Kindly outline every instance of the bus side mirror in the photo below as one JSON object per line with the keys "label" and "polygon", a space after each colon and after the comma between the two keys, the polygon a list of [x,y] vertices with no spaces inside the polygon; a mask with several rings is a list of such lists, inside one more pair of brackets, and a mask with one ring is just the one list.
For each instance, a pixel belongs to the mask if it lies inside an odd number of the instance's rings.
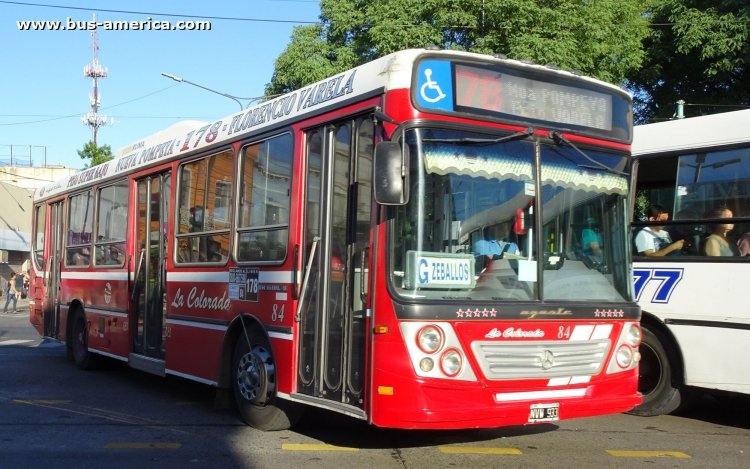
{"label": "bus side mirror", "polygon": [[402,205],[407,203],[409,198],[409,156],[408,147],[402,148],[397,142],[383,141],[375,145],[373,177],[374,196],[377,203],[384,205]]}

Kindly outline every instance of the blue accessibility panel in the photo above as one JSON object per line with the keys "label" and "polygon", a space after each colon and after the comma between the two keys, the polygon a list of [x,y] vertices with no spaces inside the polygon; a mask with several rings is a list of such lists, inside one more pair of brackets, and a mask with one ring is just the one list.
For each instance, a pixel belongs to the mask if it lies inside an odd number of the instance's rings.
{"label": "blue accessibility panel", "polygon": [[419,65],[416,89],[414,91],[418,105],[423,108],[437,109],[445,111],[453,111],[453,88],[451,68],[451,62],[442,60],[424,60]]}

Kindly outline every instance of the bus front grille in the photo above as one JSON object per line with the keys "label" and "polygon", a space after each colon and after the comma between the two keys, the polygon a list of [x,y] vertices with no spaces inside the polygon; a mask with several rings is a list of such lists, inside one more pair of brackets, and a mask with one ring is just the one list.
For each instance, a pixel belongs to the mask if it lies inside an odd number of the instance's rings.
{"label": "bus front grille", "polygon": [[492,380],[531,379],[541,379],[574,376],[592,376],[598,374],[602,368],[610,347],[609,339],[588,341],[526,341],[505,343],[480,341],[472,343],[474,355],[485,377]]}

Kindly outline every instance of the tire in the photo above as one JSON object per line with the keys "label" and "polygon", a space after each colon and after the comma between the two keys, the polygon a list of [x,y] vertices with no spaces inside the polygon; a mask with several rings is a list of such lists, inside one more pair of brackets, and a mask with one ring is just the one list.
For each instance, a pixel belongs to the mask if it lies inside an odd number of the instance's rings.
{"label": "tire", "polygon": [[251,337],[252,344],[248,344],[245,336],[241,335],[235,347],[232,365],[232,385],[235,402],[242,420],[247,424],[255,428],[266,431],[275,431],[288,429],[294,425],[301,416],[302,409],[293,403],[279,399],[276,395],[276,387],[277,381],[275,364],[269,348],[264,342]]}
{"label": "tire", "polygon": [[71,335],[68,341],[68,354],[78,368],[84,370],[89,370],[93,368],[95,360],[92,353],[88,349],[88,332],[84,314],[79,311],[75,311],[73,320],[70,331]]}
{"label": "tire", "polygon": [[639,350],[641,357],[639,368],[639,384],[638,389],[643,396],[642,404],[630,411],[631,414],[641,416],[655,416],[668,414],[678,410],[686,399],[688,393],[680,386],[676,385],[673,371],[675,366],[675,360],[671,358],[669,345],[662,339],[662,335],[649,329],[646,325],[642,324],[643,338]]}

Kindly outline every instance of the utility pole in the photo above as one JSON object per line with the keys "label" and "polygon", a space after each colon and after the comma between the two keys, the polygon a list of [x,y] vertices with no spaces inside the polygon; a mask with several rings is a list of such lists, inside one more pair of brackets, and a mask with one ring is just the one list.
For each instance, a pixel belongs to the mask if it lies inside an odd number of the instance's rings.
{"label": "utility pole", "polygon": [[681,99],[676,102],[677,106],[677,107],[675,115],[676,119],[683,119],[685,118],[684,113],[684,109],[685,101]]}
{"label": "utility pole", "polygon": [[[92,129],[92,136],[91,141],[97,146],[97,136],[98,128],[106,124],[108,120],[106,115],[99,115],[100,99],[98,85],[98,79],[108,77],[108,72],[106,68],[101,66],[98,61],[98,54],[99,46],[98,42],[97,27],[91,32],[92,42],[93,58],[91,64],[84,66],[84,76],[88,77],[92,79],[92,91],[90,95],[90,99],[91,110],[83,116],[81,118],[82,123]],[[94,13],[93,18],[96,24],[96,16]]]}

